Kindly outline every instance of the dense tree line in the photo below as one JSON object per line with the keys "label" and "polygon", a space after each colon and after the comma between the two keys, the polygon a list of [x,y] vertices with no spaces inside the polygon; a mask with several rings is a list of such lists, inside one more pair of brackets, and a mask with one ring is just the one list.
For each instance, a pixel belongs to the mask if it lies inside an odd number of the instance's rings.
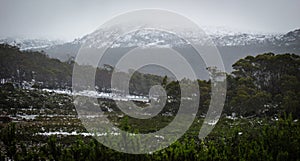
{"label": "dense tree line", "polygon": [[[19,83],[20,85],[23,81],[34,83],[35,87],[48,88],[70,88],[72,85],[72,74],[73,66],[79,64],[75,64],[72,60],[66,62],[62,62],[57,59],[49,58],[44,52],[30,51],[20,51],[19,47],[12,46],[5,44],[0,44],[0,58],[1,56],[0,65],[1,69],[0,74],[0,79],[4,79],[10,82]],[[161,83],[162,77],[149,74],[144,74],[139,72],[135,72],[132,77],[130,81],[130,93],[135,94],[142,95],[147,94],[151,86],[156,85]],[[114,67],[109,65],[105,65],[102,67],[98,67],[96,70],[95,83],[100,91],[110,92],[110,83],[111,77]],[[82,77],[86,78],[84,74],[91,71],[94,67],[86,65],[80,65],[82,72]],[[117,75],[128,75],[128,73],[121,72],[117,72]]]}
{"label": "dense tree line", "polygon": [[41,82],[43,86],[51,88],[58,87],[56,88],[63,87],[71,83],[72,68],[73,67],[66,63],[63,63],[56,59],[51,59],[44,53],[28,51],[20,51],[19,48],[5,44],[0,44],[0,56],[1,58],[0,63],[1,69],[0,74],[0,78],[12,81],[20,84],[24,81],[30,82],[34,81],[38,84]]}
{"label": "dense tree line", "polygon": [[234,70],[231,75],[228,75],[228,84],[227,103],[225,108],[227,112],[236,112],[241,115],[272,115],[280,113],[292,113],[294,117],[300,117],[300,100],[299,102],[300,94],[300,56],[293,54],[282,54],[276,55],[272,53],[265,53],[255,57],[249,56],[236,62],[233,66]]}
{"label": "dense tree line", "polygon": [[[291,54],[280,54],[276,55],[272,53],[266,53],[254,57],[248,56],[237,61],[233,66],[233,72],[227,75],[227,95],[224,112],[229,115],[233,113],[243,116],[273,116],[283,112],[292,113],[294,117],[300,117],[300,112],[299,108],[300,104],[300,59],[299,55]],[[0,64],[2,70],[0,72],[0,78],[11,80],[15,82],[22,81],[32,81],[33,78],[36,82],[43,82],[43,87],[54,88],[65,88],[71,86],[72,68],[75,62],[61,62],[56,59],[51,59],[43,53],[29,51],[25,52],[21,51],[16,47],[0,44],[0,53],[1,57]],[[148,95],[149,89],[154,85],[160,84],[164,86],[168,94],[173,100],[170,111],[177,112],[176,105],[180,100],[180,92],[179,81],[175,81],[167,77],[163,77],[149,74],[145,74],[135,71],[130,79],[129,89],[131,94],[142,95]],[[110,80],[114,66],[106,65],[102,68],[97,68],[95,83],[100,91],[110,92]],[[205,114],[209,104],[210,100],[211,82],[206,80],[198,80],[201,95],[200,110],[200,114]],[[91,70],[92,66],[82,66],[83,73],[82,78],[87,77],[83,74]],[[117,72],[117,75],[123,75],[128,76],[128,73],[121,72]],[[183,82],[189,80],[180,80]]]}
{"label": "dense tree line", "polygon": [[[285,113],[291,113],[294,118],[300,118],[300,56],[293,54],[280,54],[276,55],[272,53],[266,53],[255,56],[248,56],[236,62],[233,66],[233,72],[227,75],[227,91],[225,104],[223,112],[226,115],[231,115],[235,112],[235,115],[247,117],[252,116],[257,116],[261,117],[266,116],[275,116],[282,115]],[[211,80],[198,80],[200,91],[200,95],[199,114],[205,114],[210,103],[211,91]],[[165,86],[168,96],[172,96],[175,100],[173,103],[172,107],[177,107],[176,105],[180,100],[180,90],[179,81],[169,81],[161,83]],[[174,113],[177,109],[173,109]]]}

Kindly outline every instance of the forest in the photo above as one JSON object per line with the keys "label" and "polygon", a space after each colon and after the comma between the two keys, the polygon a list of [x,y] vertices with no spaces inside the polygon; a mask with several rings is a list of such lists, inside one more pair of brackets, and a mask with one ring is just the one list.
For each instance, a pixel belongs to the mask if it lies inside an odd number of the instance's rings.
{"label": "forest", "polygon": [[[108,148],[98,142],[90,135],[83,135],[88,133],[78,118],[73,102],[73,97],[67,94],[48,92],[42,89],[71,89],[72,68],[75,64],[73,60],[65,62],[50,58],[44,52],[20,51],[17,47],[0,44],[1,67],[0,76],[1,81],[0,88],[0,98],[1,118],[9,117],[13,120],[0,122],[0,160],[147,160],[278,160],[300,160],[300,126],[299,122],[300,114],[300,56],[288,53],[279,54],[263,53],[256,56],[248,56],[239,60],[232,65],[233,69],[232,73],[227,73],[227,89],[225,105],[220,119],[211,133],[205,139],[198,139],[198,132],[203,123],[211,98],[211,80],[197,80],[200,90],[200,100],[199,109],[194,122],[184,136],[167,148],[153,153],[138,155],[121,153]],[[172,100],[168,102],[158,116],[143,121],[125,116],[117,107],[114,101],[107,99],[98,99],[100,106],[114,123],[121,129],[135,133],[146,133],[156,131],[165,126],[172,121],[177,112],[180,101],[180,91],[179,82],[188,80],[175,80],[166,76],[160,76],[136,72],[131,79],[130,88],[130,93],[137,95],[147,95],[151,86],[159,84],[163,86]],[[102,68],[97,68],[96,79],[96,84],[101,92],[110,92],[110,79],[113,67],[108,65]],[[118,144],[118,139],[113,141]],[[87,69],[92,67],[86,65]]]}

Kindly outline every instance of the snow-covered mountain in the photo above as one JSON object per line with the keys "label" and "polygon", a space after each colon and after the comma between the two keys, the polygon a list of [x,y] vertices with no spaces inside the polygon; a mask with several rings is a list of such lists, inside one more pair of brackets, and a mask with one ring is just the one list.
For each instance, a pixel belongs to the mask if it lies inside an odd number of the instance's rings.
{"label": "snow-covered mountain", "polygon": [[299,46],[300,44],[300,29],[296,29],[296,30],[289,32],[286,34],[280,36],[278,40],[280,41],[276,42],[279,44],[277,45],[284,46],[292,46],[294,45]]}
{"label": "snow-covered mountain", "polygon": [[7,37],[9,38],[0,39],[0,44],[7,44],[15,46],[17,46],[21,49],[19,50],[31,50],[45,48],[56,45],[61,44],[65,43],[64,42],[56,40],[56,41],[49,40],[45,39],[33,39],[17,38],[13,38]]}
{"label": "snow-covered mountain", "polygon": [[[115,40],[110,48],[115,49],[110,51],[111,57],[108,62],[114,62],[118,57],[115,55],[121,55],[118,53],[123,53],[133,47],[136,46],[148,48],[149,47],[158,47],[162,48],[167,47],[175,47],[184,48],[182,53],[188,53],[192,50],[183,47],[190,43],[171,32],[151,29],[143,29],[128,33],[116,39],[113,39],[115,35],[125,30],[125,29],[118,26],[102,29],[101,29],[70,42],[62,43],[44,40],[39,41],[37,40],[9,40],[0,40],[0,44],[2,42],[20,44],[21,49],[44,50],[50,57],[57,58],[63,61],[69,60],[76,56],[77,52],[83,44],[93,47],[100,48],[107,45],[109,39]],[[286,33],[278,34],[248,32],[219,27],[215,28],[211,27],[202,27],[202,28],[219,50],[225,64],[225,68],[229,71],[231,71],[231,66],[235,61],[248,55],[255,55],[266,52],[281,53],[291,53],[300,54],[300,29],[294,30]],[[188,29],[180,29],[180,35],[186,37],[200,45],[205,45],[206,41],[200,34]]]}
{"label": "snow-covered mountain", "polygon": [[175,34],[163,31],[151,29],[142,29],[127,33],[127,34],[121,36],[114,40],[114,37],[114,36],[120,32],[121,32],[121,29],[117,28],[113,28],[115,29],[111,31],[105,31],[99,30],[82,38],[82,39],[78,41],[82,44],[85,43],[85,45],[96,48],[100,48],[105,47],[110,44],[108,44],[110,39],[115,41],[114,42],[110,47],[111,48],[126,48],[135,47],[135,46],[147,48],[148,47],[156,47],[160,48],[169,47],[178,47],[187,44],[187,42],[183,39],[175,35]]}
{"label": "snow-covered mountain", "polygon": [[[294,38],[288,39],[288,37],[300,35],[297,33],[290,32],[287,34],[278,34],[247,32],[224,28],[224,27],[215,28],[209,27],[202,27],[205,33],[209,36],[216,46],[222,47],[227,46],[234,46],[257,45],[276,45],[283,44],[282,41],[292,41],[289,43],[293,43]],[[164,31],[145,29],[141,29],[127,34],[117,39],[111,48],[130,47],[136,46],[143,47],[180,47],[188,43],[184,40],[173,34]],[[81,45],[79,44],[87,43],[91,45],[91,47],[96,44],[98,48],[105,46],[109,43],[105,40],[112,38],[114,34],[120,33],[124,29],[120,27],[113,27],[110,29],[98,30],[79,39],[74,40],[71,44]],[[204,45],[208,42],[205,41],[206,38],[201,37],[202,35],[191,30],[186,29],[180,31],[180,35],[184,35],[184,37],[187,37],[200,45]]]}
{"label": "snow-covered mountain", "polygon": [[[202,29],[214,43],[218,47],[246,46],[253,45],[263,45],[270,46],[268,45],[282,46],[299,45],[300,29],[289,32],[286,34],[270,34],[240,31],[235,29],[230,29],[223,27],[210,27],[204,26]],[[75,55],[71,52],[76,52],[82,44],[90,44],[92,46],[97,44],[98,48],[106,46],[108,42],[107,40],[123,30],[123,28],[114,26],[109,29],[102,30],[98,30],[81,38],[75,39],[74,41],[65,43],[61,41],[54,41],[42,39],[30,39],[10,38],[0,39],[0,43],[7,43],[11,45],[19,46],[21,50],[42,50],[49,51],[51,56],[53,52],[63,52],[59,54],[65,53],[71,56]],[[189,43],[176,35],[168,32],[156,30],[142,29],[127,34],[117,39],[111,47],[112,48],[123,48],[136,46],[143,47],[181,47]],[[199,34],[189,30],[182,30],[180,34],[191,39],[201,45],[205,45],[204,37],[199,37]]]}

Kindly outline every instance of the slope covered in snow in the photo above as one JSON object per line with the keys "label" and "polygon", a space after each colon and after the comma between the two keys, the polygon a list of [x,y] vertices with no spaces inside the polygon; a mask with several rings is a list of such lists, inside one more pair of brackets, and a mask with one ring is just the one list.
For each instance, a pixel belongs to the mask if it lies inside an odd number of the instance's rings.
{"label": "slope covered in snow", "polygon": [[17,46],[21,49],[19,50],[31,50],[45,48],[56,45],[65,43],[61,41],[55,41],[44,39],[33,39],[15,38],[3,38],[5,39],[0,39],[0,44],[8,44],[13,46]]}

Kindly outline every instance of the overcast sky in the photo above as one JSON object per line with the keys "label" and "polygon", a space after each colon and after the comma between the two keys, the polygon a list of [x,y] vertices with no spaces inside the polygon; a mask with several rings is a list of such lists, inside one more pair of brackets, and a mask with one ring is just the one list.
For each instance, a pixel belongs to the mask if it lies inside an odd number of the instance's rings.
{"label": "overcast sky", "polygon": [[242,30],[274,33],[284,33],[300,27],[300,0],[208,0],[205,1],[201,0],[140,0],[90,0],[92,1],[84,0],[0,0],[0,38],[7,37],[44,38],[54,39],[71,40],[92,32],[107,20],[117,15],[134,9],[153,8],[157,8],[170,10],[186,16],[193,20],[200,25],[211,26],[225,26]]}

